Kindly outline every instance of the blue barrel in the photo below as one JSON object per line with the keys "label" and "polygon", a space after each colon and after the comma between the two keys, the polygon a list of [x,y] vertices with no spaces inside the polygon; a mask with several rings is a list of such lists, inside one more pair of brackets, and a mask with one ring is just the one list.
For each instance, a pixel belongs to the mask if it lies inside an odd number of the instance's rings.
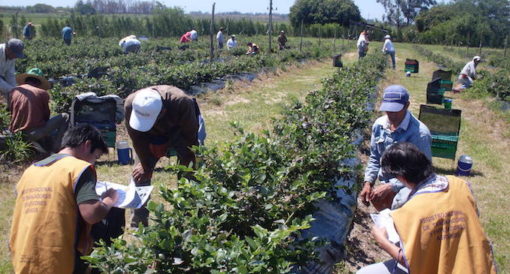
{"label": "blue barrel", "polygon": [[469,176],[473,163],[473,161],[471,157],[467,155],[463,155],[459,158],[457,168],[455,174],[457,176]]}

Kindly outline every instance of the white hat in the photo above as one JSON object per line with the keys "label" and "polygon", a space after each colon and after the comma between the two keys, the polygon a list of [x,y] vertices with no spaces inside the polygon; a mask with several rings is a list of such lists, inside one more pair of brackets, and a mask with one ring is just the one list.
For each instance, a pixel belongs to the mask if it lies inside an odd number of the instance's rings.
{"label": "white hat", "polygon": [[133,100],[132,105],[132,110],[129,122],[130,127],[138,131],[145,132],[149,131],[153,126],[158,117],[163,105],[161,96],[157,91],[151,88],[147,88],[138,91]]}
{"label": "white hat", "polygon": [[481,57],[479,56],[475,56],[474,58],[473,56],[473,61],[480,61],[481,59]]}
{"label": "white hat", "polygon": [[391,39],[391,36],[389,35],[385,35],[385,37],[383,38],[387,39]]}

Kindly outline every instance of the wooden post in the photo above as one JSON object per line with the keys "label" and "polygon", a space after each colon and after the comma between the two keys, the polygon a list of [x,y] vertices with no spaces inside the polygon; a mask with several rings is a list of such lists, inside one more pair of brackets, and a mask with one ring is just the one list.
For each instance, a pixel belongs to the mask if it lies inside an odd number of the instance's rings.
{"label": "wooden post", "polygon": [[214,19],[215,7],[215,3],[213,3],[212,8],[212,14],[210,28],[210,62],[212,63],[214,56],[214,40],[213,36],[214,28]]}
{"label": "wooden post", "polygon": [[479,49],[479,54],[477,55],[481,56],[482,54],[482,40],[480,40]]}
{"label": "wooden post", "polygon": [[321,26],[323,25],[319,25],[319,36],[318,45],[320,49],[321,43]]}
{"label": "wooden post", "polygon": [[301,21],[300,32],[300,47],[299,45],[300,52],[302,52],[303,38],[303,20]]}
{"label": "wooden post", "polygon": [[470,33],[468,33],[468,37],[466,43],[466,56],[469,56],[469,51],[470,37]]}
{"label": "wooden post", "polygon": [[505,39],[504,46],[504,57],[506,57],[507,53],[507,48],[508,38],[508,34]]}
{"label": "wooden post", "polygon": [[272,22],[272,8],[273,10],[272,4],[272,0],[270,0],[269,9],[269,27],[268,31],[269,45],[269,55],[272,51],[272,30],[273,29]]}
{"label": "wooden post", "polygon": [[336,50],[336,45],[337,33],[337,29],[335,28],[334,36],[333,47],[333,52],[337,51]]}

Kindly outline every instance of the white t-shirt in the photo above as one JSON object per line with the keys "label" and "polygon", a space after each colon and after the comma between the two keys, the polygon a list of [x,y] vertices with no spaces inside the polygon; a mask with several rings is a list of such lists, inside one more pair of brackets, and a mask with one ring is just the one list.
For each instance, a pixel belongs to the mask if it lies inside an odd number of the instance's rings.
{"label": "white t-shirt", "polygon": [[191,30],[190,32],[191,36],[191,40],[196,41],[198,38],[198,34],[196,30]]}
{"label": "white t-shirt", "polygon": [[233,40],[231,37],[227,42],[227,47],[228,49],[237,47],[237,40]]}
{"label": "white t-shirt", "polygon": [[459,79],[461,79],[463,74],[467,75],[468,77],[472,79],[476,78],[476,70],[475,66],[474,61],[471,61],[467,63],[462,70],[459,76]]}
{"label": "white t-shirt", "polygon": [[395,49],[391,40],[389,39],[385,39],[385,40],[382,51],[385,52],[395,52]]}
{"label": "white t-shirt", "polygon": [[217,34],[216,38],[218,42],[219,42],[223,43],[224,41],[224,36],[222,32],[223,31],[219,31]]}

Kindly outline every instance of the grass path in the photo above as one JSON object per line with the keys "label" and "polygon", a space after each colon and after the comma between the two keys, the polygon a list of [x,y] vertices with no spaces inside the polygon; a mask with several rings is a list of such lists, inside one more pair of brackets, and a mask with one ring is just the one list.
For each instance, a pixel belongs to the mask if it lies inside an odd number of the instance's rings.
{"label": "grass path", "polygon": [[[229,125],[230,121],[237,121],[246,131],[257,132],[271,128],[271,119],[277,117],[288,103],[294,100],[303,100],[306,94],[310,91],[321,87],[321,79],[332,74],[334,70],[329,59],[321,61],[315,61],[288,67],[284,71],[280,70],[262,75],[251,83],[237,82],[229,84],[225,89],[202,96],[198,98],[206,123],[208,133],[207,144],[212,145],[220,144],[235,137]],[[0,166],[2,170],[0,184],[0,234],[0,273],[12,273],[8,249],[8,238],[13,207],[15,200],[15,185],[25,167],[11,169]],[[127,183],[131,173],[132,166],[120,166],[115,163],[115,152],[111,150],[109,155],[101,158],[96,167],[99,180],[111,181],[121,183]],[[173,174],[162,169],[169,161],[165,160],[158,163],[159,170],[154,174],[153,183],[156,187],[160,185],[175,185],[176,179]],[[128,140],[123,125],[119,125],[117,140]],[[157,194],[152,197],[157,201],[159,198]]]}
{"label": "grass path", "polygon": [[[508,212],[510,205],[510,191],[507,180],[510,176],[510,169],[506,167],[510,161],[509,122],[501,119],[501,115],[494,113],[484,99],[468,99],[464,95],[448,93],[446,95],[453,98],[453,108],[463,110],[460,138],[457,153],[457,158],[463,154],[470,155],[474,161],[472,176],[467,179],[471,182],[474,194],[477,201],[481,219],[486,233],[493,243],[496,261],[502,274],[510,272],[510,223],[510,216]],[[431,80],[432,72],[438,68],[435,64],[427,61],[425,57],[418,54],[411,44],[396,44],[397,54],[397,70],[388,70],[385,78],[379,85],[381,89],[391,84],[402,84],[409,90],[411,97],[410,111],[418,118],[419,105],[426,103],[426,85]],[[352,252],[356,253],[357,258],[349,258],[344,264],[348,270],[355,271],[359,266],[389,258],[385,254],[381,253],[375,242],[370,239],[351,239],[351,244],[356,244],[356,247],[350,247]],[[446,159],[434,158],[433,163],[440,174],[452,175],[455,170],[456,162]],[[419,59],[420,63],[420,73],[405,78],[403,70],[405,58]],[[361,219],[354,228],[357,235],[369,234],[370,222]],[[360,208],[364,215],[369,211],[362,204]],[[365,215],[357,217],[363,219],[369,217]],[[452,52],[452,57],[456,56]]]}

